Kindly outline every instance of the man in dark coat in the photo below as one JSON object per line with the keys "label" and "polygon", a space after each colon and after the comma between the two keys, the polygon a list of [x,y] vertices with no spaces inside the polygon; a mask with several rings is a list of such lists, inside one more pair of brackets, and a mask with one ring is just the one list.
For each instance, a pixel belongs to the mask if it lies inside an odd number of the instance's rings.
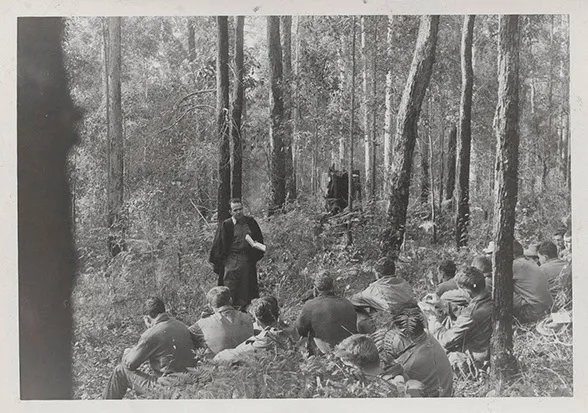
{"label": "man in dark coat", "polygon": [[256,220],[249,216],[244,216],[242,203],[240,199],[234,198],[230,202],[230,209],[231,217],[219,223],[217,231],[209,257],[209,262],[213,264],[214,272],[219,275],[218,282],[219,287],[223,285],[230,289],[234,306],[243,309],[255,298],[259,297],[259,291],[257,278],[256,263],[263,257],[265,249],[262,232]]}
{"label": "man in dark coat", "polygon": [[313,354],[328,353],[337,344],[347,337],[357,332],[357,315],[354,307],[349,300],[335,295],[333,291],[334,287],[332,277],[324,270],[314,277],[313,284],[315,297],[305,303],[297,320],[295,326],[300,337],[307,337],[309,342],[309,349]]}

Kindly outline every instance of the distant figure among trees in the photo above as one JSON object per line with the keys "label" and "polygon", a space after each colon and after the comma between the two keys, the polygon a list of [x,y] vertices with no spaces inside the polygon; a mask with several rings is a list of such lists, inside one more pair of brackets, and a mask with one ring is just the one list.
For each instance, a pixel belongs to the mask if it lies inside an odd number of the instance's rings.
{"label": "distant figure among trees", "polygon": [[264,256],[265,247],[261,230],[255,219],[243,214],[243,206],[241,200],[233,197],[230,201],[230,209],[231,217],[219,223],[209,256],[209,262],[213,264],[214,272],[219,275],[218,284],[228,287],[231,293],[233,305],[242,310],[255,298],[259,297],[256,263]]}

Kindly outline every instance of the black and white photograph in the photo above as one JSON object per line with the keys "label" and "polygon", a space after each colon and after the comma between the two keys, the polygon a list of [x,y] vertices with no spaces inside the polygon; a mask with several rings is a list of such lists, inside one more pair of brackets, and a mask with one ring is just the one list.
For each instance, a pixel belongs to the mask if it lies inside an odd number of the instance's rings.
{"label": "black and white photograph", "polygon": [[578,386],[578,333],[573,319],[586,316],[578,281],[580,268],[572,265],[572,246],[579,238],[576,204],[572,209],[572,187],[583,192],[583,175],[571,171],[584,161],[571,148],[585,131],[575,126],[582,100],[573,87],[583,73],[572,56],[582,43],[571,27],[586,16],[570,12],[520,13],[395,13],[393,7],[354,12],[274,12],[252,8],[246,13],[111,13],[24,13],[14,16],[15,94],[13,206],[15,263],[13,323],[16,400],[131,400],[276,399],[412,399],[428,398],[502,400],[544,398],[573,401],[584,392]]}

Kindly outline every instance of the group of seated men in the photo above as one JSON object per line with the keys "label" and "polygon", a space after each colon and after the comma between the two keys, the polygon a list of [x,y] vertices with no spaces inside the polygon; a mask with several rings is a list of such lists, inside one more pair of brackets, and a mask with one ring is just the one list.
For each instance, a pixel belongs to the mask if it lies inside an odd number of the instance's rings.
{"label": "group of seated men", "polygon": [[[400,394],[415,397],[447,397],[453,395],[453,370],[466,365],[474,371],[488,363],[493,310],[492,293],[492,262],[488,256],[477,256],[469,266],[463,266],[458,270],[453,262],[445,260],[437,267],[442,281],[435,292],[418,303],[409,282],[395,275],[395,262],[386,256],[375,264],[376,282],[347,299],[335,294],[333,277],[327,272],[318,273],[313,280],[313,297],[305,302],[294,326],[289,326],[280,319],[278,302],[272,295],[254,299],[245,314],[233,308],[230,290],[222,286],[213,288],[206,294],[210,309],[202,313],[201,319],[189,327],[169,315],[161,299],[150,297],[145,304],[144,318],[147,328],[136,346],[124,351],[122,362],[114,369],[102,396],[108,399],[121,399],[130,387],[139,395],[178,380],[197,361],[193,353],[199,348],[217,363],[236,363],[260,350],[298,346],[310,355],[336,357],[345,365],[362,373],[364,377],[380,377],[398,389]],[[536,249],[541,267],[525,254],[521,244],[515,240],[513,246],[514,314],[521,322],[538,321],[552,310],[553,294],[558,294],[572,274],[563,275],[570,266],[557,260],[557,247],[550,241],[543,242]],[[148,360],[154,374],[145,373],[137,368]],[[375,313],[386,315],[383,323],[375,322]]]}

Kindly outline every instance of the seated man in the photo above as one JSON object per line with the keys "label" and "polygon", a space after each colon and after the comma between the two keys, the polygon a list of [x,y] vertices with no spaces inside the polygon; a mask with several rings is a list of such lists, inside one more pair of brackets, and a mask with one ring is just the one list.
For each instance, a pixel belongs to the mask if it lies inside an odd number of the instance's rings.
{"label": "seated man", "polygon": [[359,334],[355,334],[347,338],[337,345],[334,351],[334,355],[339,358],[346,365],[357,370],[362,375],[367,378],[374,378],[379,377],[395,385],[401,395],[409,395],[412,397],[422,397],[423,384],[416,380],[407,379],[403,374],[402,367],[396,363],[384,371],[381,367],[378,350],[372,338],[366,335]]}
{"label": "seated man", "polygon": [[527,249],[525,249],[523,253],[525,257],[526,257],[532,260],[539,266],[541,265],[539,258],[537,249],[539,244],[537,243],[531,243]]}
{"label": "seated man", "polygon": [[558,287],[557,279],[563,268],[567,262],[559,258],[558,259],[557,247],[552,241],[545,241],[538,245],[537,251],[541,265],[540,268],[545,275],[548,282],[550,291],[554,298],[557,293]]}
{"label": "seated man", "polygon": [[552,241],[556,246],[558,254],[559,257],[559,255],[565,248],[564,242],[563,239],[564,235],[566,232],[566,228],[559,228],[559,229],[555,231],[552,237]]}
{"label": "seated man", "polygon": [[455,263],[451,260],[443,260],[438,266],[437,270],[440,283],[435,292],[440,298],[445,292],[452,290],[456,290],[457,286],[454,278],[456,271],[456,267]]}
{"label": "seated man", "polygon": [[472,267],[476,268],[482,272],[485,279],[486,291],[492,293],[492,287],[493,283],[492,278],[492,259],[485,255],[481,255],[474,258],[471,264]]}
{"label": "seated man", "polygon": [[253,321],[249,315],[238,311],[232,307],[232,300],[231,293],[228,287],[213,287],[207,294],[206,297],[213,313],[209,315],[203,314],[203,317],[190,327],[190,330],[195,336],[202,335],[207,345],[214,354],[226,349],[234,348],[245,340],[253,335]]}
{"label": "seated man", "polygon": [[399,313],[393,316],[389,330],[385,331],[383,335],[379,331],[374,334],[374,338],[386,367],[394,362],[401,365],[406,376],[410,379],[420,381],[423,385],[422,393],[423,397],[451,397],[453,392],[453,374],[450,362],[443,348],[435,338],[426,331],[426,319],[418,306],[409,304],[400,309]]}
{"label": "seated man", "polygon": [[241,361],[245,356],[253,354],[255,351],[271,349],[278,347],[284,348],[293,343],[290,337],[279,328],[277,319],[275,315],[270,300],[259,298],[253,300],[250,306],[250,310],[254,317],[256,322],[262,329],[260,333],[247,339],[243,342],[233,349],[227,349],[220,352],[214,357],[215,361],[231,363]]}
{"label": "seated man", "polygon": [[[172,378],[175,374],[187,371],[187,367],[191,367],[195,365],[194,351],[195,345],[188,327],[166,313],[164,304],[159,298],[151,297],[144,303],[144,319],[147,329],[141,336],[138,343],[135,347],[125,349],[121,363],[114,370],[109,379],[103,394],[103,399],[122,399],[130,387],[138,394],[143,394],[152,389],[165,376]],[[137,370],[145,361],[149,361],[153,375]]]}
{"label": "seated man", "polygon": [[513,240],[513,304],[514,316],[522,323],[537,321],[544,317],[551,309],[553,300],[549,291],[549,286],[547,278],[540,268],[535,262],[524,257],[522,245],[516,240]]}
{"label": "seated man", "polygon": [[312,354],[325,353],[345,338],[356,332],[357,315],[354,307],[349,300],[335,295],[333,291],[333,280],[327,272],[322,272],[313,279],[313,293],[315,297],[304,304],[295,325],[299,336],[308,338],[309,350]]}
{"label": "seated man", "polygon": [[[282,331],[292,339],[292,341],[297,342],[300,338],[296,330],[295,326],[292,326],[283,321],[280,316],[280,310],[277,298],[273,296],[269,295],[262,296],[260,300],[268,301],[272,308],[272,312],[277,320],[278,326]],[[254,323],[254,336],[260,333],[262,329],[257,323]]]}
{"label": "seated man", "polygon": [[379,259],[375,266],[375,271],[377,280],[369,285],[366,289],[353,295],[350,300],[358,312],[357,328],[360,333],[370,333],[374,332],[376,328],[370,315],[370,311],[388,311],[409,302],[415,302],[415,296],[412,288],[408,282],[399,277],[395,277],[395,263],[389,256]]}
{"label": "seated man", "polygon": [[469,267],[460,271],[455,278],[459,288],[465,291],[471,298],[470,304],[462,311],[450,328],[443,326],[441,322],[433,317],[428,318],[429,331],[448,352],[458,352],[471,354],[473,358],[481,367],[485,361],[489,361],[489,353],[490,339],[492,332],[492,319],[493,307],[490,295],[485,288],[485,281],[483,273],[474,267]]}

